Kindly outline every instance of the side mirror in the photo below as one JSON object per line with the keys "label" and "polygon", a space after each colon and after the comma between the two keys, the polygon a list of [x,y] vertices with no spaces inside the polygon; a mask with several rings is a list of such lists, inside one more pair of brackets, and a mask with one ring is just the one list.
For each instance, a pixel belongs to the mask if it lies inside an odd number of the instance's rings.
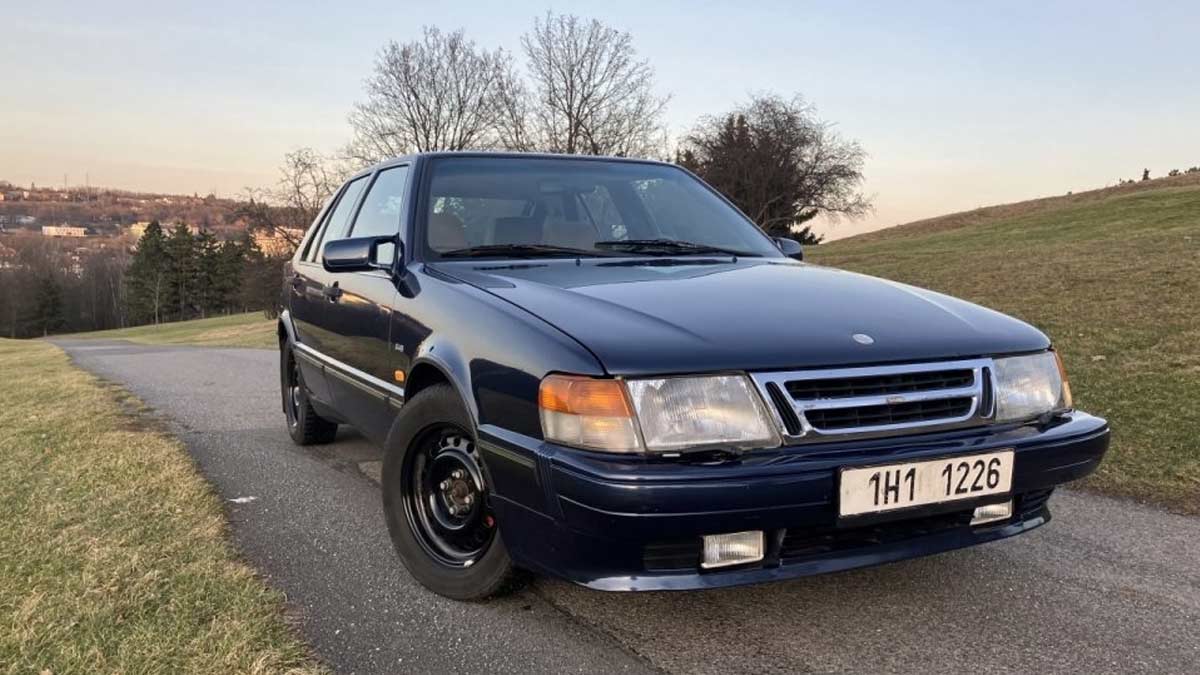
{"label": "side mirror", "polygon": [[776,244],[782,253],[786,256],[793,259],[802,261],[804,258],[802,245],[795,240],[787,238],[775,238]]}
{"label": "side mirror", "polygon": [[402,244],[395,235],[385,237],[364,237],[336,240],[325,243],[323,250],[323,264],[326,271],[337,273],[382,270],[392,273],[399,273],[397,262],[401,260]]}

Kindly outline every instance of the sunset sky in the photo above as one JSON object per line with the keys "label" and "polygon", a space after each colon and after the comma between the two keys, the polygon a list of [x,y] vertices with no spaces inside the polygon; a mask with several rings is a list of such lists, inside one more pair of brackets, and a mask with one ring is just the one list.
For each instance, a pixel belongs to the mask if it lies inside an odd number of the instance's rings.
{"label": "sunset sky", "polygon": [[414,39],[424,25],[464,29],[478,44],[519,51],[519,37],[546,8],[597,18],[631,33],[640,52],[656,69],[658,89],[672,96],[666,121],[677,136],[703,115],[722,112],[758,90],[803,94],[844,136],[859,140],[868,152],[866,192],[874,196],[876,212],[862,221],[831,226],[835,237],[977,206],[1104,186],[1122,179],[1200,164],[1200,4],[1116,2],[1038,3],[931,3],[671,2],[623,1],[549,4],[519,0],[491,3],[319,2],[91,3],[0,1],[0,63],[5,63],[0,102],[0,178],[20,183],[103,185],[160,191],[235,194],[245,187],[271,184],[283,153],[300,145],[333,152],[349,138],[346,116],[382,43]]}

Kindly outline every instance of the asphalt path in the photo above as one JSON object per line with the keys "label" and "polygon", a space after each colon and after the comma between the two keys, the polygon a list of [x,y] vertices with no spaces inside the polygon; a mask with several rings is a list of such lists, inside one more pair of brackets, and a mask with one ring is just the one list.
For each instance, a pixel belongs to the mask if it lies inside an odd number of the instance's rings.
{"label": "asphalt path", "polygon": [[278,396],[277,353],[263,350],[144,346],[119,341],[58,341],[78,365],[134,393],[181,438],[226,505],[236,547],[272,586],[285,593],[304,637],[328,666],[345,673],[434,672],[780,672],[987,672],[1200,673],[1200,519],[1175,515],[1126,501],[1061,489],[1052,499],[1053,522],[1025,536],[947,554],[868,569],[773,584],[705,592],[630,594],[600,593],[542,577],[513,595],[483,603],[459,603],[435,596],[418,585],[398,563],[388,540],[379,501],[380,451],[344,426],[334,445],[299,449],[287,436]]}

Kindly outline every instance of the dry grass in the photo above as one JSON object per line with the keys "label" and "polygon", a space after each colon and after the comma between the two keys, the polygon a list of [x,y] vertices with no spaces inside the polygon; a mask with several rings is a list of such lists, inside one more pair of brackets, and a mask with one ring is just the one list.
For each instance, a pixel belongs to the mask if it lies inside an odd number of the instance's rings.
{"label": "dry grass", "polygon": [[267,318],[260,312],[249,313],[131,328],[73,334],[62,337],[97,339],[123,339],[146,344],[186,344],[217,347],[277,348],[276,321]]}
{"label": "dry grass", "polygon": [[136,401],[71,366],[62,351],[46,343],[0,340],[0,511],[5,515],[0,530],[0,671],[12,673],[85,672],[307,673],[320,671],[284,619],[282,597],[265,586],[246,565],[239,562],[227,540],[221,502],[197,473],[181,444],[139,422],[129,409]]}
{"label": "dry grass", "polygon": [[1114,431],[1113,449],[1100,469],[1086,484],[1095,489],[1163,504],[1188,513],[1200,512],[1200,339],[1200,175],[1191,175],[948,216],[810,248],[813,262],[868,273],[956,295],[1022,318],[1045,330],[1064,355],[1078,407],[1108,417]]}

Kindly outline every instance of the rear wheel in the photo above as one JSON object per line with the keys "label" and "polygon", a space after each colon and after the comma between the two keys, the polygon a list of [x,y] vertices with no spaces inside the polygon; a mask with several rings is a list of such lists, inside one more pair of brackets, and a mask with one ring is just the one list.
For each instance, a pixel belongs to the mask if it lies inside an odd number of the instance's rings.
{"label": "rear wheel", "polygon": [[295,443],[302,445],[322,444],[332,442],[336,435],[338,424],[318,416],[309,400],[308,393],[291,347],[285,345],[281,357],[281,383],[283,400],[289,434]]}
{"label": "rear wheel", "polygon": [[504,590],[514,578],[514,571],[490,505],[491,487],[474,439],[471,422],[456,393],[449,385],[436,385],[424,390],[406,403],[404,412],[397,420],[386,444],[383,474],[383,496],[385,515],[393,543],[404,565],[419,582],[438,594],[461,600],[483,599]]}

